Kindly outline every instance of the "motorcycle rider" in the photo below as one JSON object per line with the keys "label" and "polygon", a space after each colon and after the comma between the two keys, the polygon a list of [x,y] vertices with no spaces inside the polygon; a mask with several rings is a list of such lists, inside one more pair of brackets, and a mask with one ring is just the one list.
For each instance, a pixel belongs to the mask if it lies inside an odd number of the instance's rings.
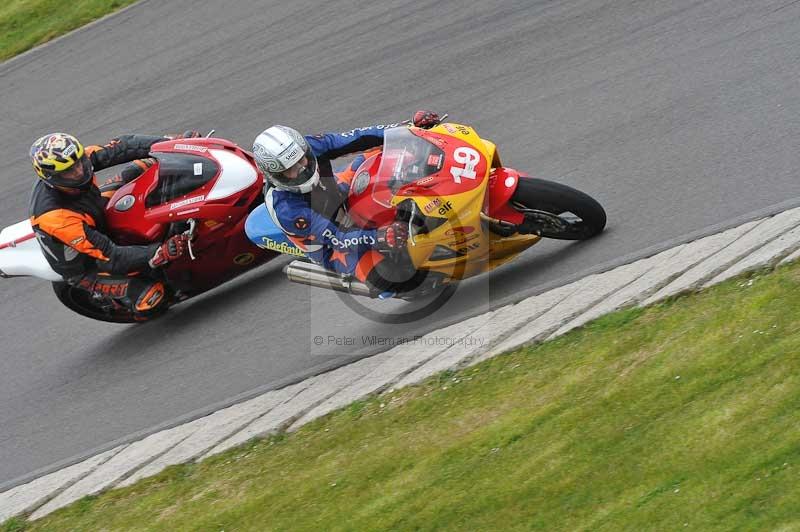
{"label": "motorcycle rider", "polygon": [[[147,158],[152,144],[175,137],[136,135],[123,135],[104,145],[83,146],[74,136],[63,133],[52,133],[35,140],[30,149],[31,162],[38,179],[33,189],[30,205],[30,220],[41,248],[50,265],[68,284],[83,289],[100,302],[129,310],[137,320],[145,320],[166,309],[167,298],[164,283],[149,277],[147,273],[183,256],[187,248],[188,237],[182,234],[170,236],[164,243],[139,246],[119,246],[108,236],[104,211],[108,199],[116,188],[140,175],[148,166]],[[102,183],[103,195],[94,172],[129,162],[120,174]],[[200,136],[195,132],[186,132],[193,136]]]}
{"label": "motorcycle rider", "polygon": [[[378,297],[387,298],[416,286],[413,266],[404,251],[409,234],[406,224],[399,221],[377,229],[347,229],[347,217],[344,207],[354,172],[372,149],[382,146],[385,129],[402,125],[390,124],[357,128],[347,132],[304,136],[292,128],[275,125],[263,131],[254,141],[253,151],[256,162],[271,186],[264,192],[268,213],[290,240],[314,262],[338,273],[353,275],[373,289]],[[430,128],[440,123],[439,115],[429,110],[418,110],[410,121],[415,127]],[[330,160],[347,155],[365,151],[354,160],[344,172],[334,174]],[[389,252],[394,259],[388,259],[381,251]]]}

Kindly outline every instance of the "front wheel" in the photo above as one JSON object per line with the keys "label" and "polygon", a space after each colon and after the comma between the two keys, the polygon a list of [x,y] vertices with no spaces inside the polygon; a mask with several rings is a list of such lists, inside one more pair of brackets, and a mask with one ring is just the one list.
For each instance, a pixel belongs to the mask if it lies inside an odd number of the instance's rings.
{"label": "front wheel", "polygon": [[562,184],[542,179],[520,176],[517,188],[510,201],[511,206],[525,215],[525,220],[522,225],[527,233],[534,233],[542,237],[566,240],[582,240],[590,238],[602,232],[606,224],[606,214],[602,206],[594,199],[585,193]]}

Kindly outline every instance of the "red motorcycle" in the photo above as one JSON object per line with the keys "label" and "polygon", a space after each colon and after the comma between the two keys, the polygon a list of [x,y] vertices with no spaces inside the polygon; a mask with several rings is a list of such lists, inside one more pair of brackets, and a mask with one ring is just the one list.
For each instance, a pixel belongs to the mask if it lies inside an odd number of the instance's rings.
{"label": "red motorcycle", "polygon": [[[189,232],[191,239],[189,254],[150,274],[164,280],[169,292],[171,305],[204,292],[267,262],[280,253],[256,246],[245,236],[244,225],[249,213],[263,203],[263,177],[254,162],[252,154],[230,141],[218,138],[170,140],[152,145],[151,156],[157,161],[144,174],[117,190],[105,208],[110,236],[118,245],[138,245],[160,242],[172,234]],[[0,277],[33,276],[52,281],[57,296],[64,305],[83,316],[107,322],[126,323],[135,321],[131,312],[66,283],[50,268],[34,236],[28,220],[6,227],[0,234]]]}

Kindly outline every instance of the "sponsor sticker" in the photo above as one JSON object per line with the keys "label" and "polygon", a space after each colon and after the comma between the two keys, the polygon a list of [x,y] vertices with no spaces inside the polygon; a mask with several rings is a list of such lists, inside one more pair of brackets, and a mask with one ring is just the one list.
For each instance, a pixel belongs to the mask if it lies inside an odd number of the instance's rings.
{"label": "sponsor sticker", "polygon": [[255,256],[251,253],[247,253],[239,254],[233,260],[234,264],[241,266],[245,266],[251,264],[255,260]]}
{"label": "sponsor sticker", "polygon": [[203,153],[207,152],[209,149],[203,146],[199,146],[188,144],[175,144],[174,149],[178,150],[187,151],[191,151]]}
{"label": "sponsor sticker", "polygon": [[481,243],[479,242],[473,242],[475,243],[468,244],[464,246],[457,249],[455,250],[459,253],[462,254],[466,254],[477,249],[481,247]]}
{"label": "sponsor sticker", "polygon": [[428,156],[427,165],[432,166],[439,167],[441,163],[442,159],[441,155],[436,154],[432,154]]}
{"label": "sponsor sticker", "polygon": [[432,200],[427,204],[423,207],[423,211],[427,214],[429,214],[442,205],[442,201],[441,199],[437,197]]}
{"label": "sponsor sticker", "polygon": [[299,146],[294,145],[290,147],[289,151],[283,153],[278,156],[281,161],[287,168],[292,166],[302,159],[303,152],[300,150]]}
{"label": "sponsor sticker", "polygon": [[298,256],[304,256],[303,252],[296,247],[283,242],[278,242],[267,237],[262,237],[262,242],[259,247],[279,252],[283,254]]}
{"label": "sponsor sticker", "polygon": [[454,227],[446,231],[446,236],[455,236],[466,235],[474,232],[475,228],[471,226],[463,226],[461,227]]}
{"label": "sponsor sticker", "polygon": [[205,195],[197,196],[183,200],[170,204],[170,210],[174,210],[184,206],[196,203],[205,200]]}
{"label": "sponsor sticker", "polygon": [[455,235],[456,240],[447,243],[448,246],[455,247],[463,246],[466,243],[477,239],[482,235],[476,233],[469,235]]}
{"label": "sponsor sticker", "polygon": [[380,124],[373,126],[355,128],[349,131],[340,133],[341,136],[346,138],[353,137],[358,133],[362,132],[366,132],[375,129],[381,130],[396,127],[400,125],[399,123],[394,123],[392,124]]}
{"label": "sponsor sticker", "polygon": [[69,146],[62,153],[63,157],[67,158],[71,156],[77,149],[77,148],[74,144]]}
{"label": "sponsor sticker", "polygon": [[375,239],[369,235],[361,235],[357,237],[340,239],[329,229],[325,229],[323,232],[323,237],[327,238],[333,245],[339,248],[347,248],[359,245],[375,245],[376,243]]}

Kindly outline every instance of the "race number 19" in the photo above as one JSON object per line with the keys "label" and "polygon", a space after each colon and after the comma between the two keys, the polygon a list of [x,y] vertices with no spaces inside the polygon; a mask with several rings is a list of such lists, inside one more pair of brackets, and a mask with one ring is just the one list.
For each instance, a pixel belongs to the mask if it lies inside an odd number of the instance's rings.
{"label": "race number 19", "polygon": [[480,160],[480,155],[476,150],[466,147],[460,147],[455,150],[453,154],[454,161],[465,166],[463,168],[455,167],[451,167],[450,171],[456,184],[460,184],[462,178],[475,180],[476,178],[475,168]]}

